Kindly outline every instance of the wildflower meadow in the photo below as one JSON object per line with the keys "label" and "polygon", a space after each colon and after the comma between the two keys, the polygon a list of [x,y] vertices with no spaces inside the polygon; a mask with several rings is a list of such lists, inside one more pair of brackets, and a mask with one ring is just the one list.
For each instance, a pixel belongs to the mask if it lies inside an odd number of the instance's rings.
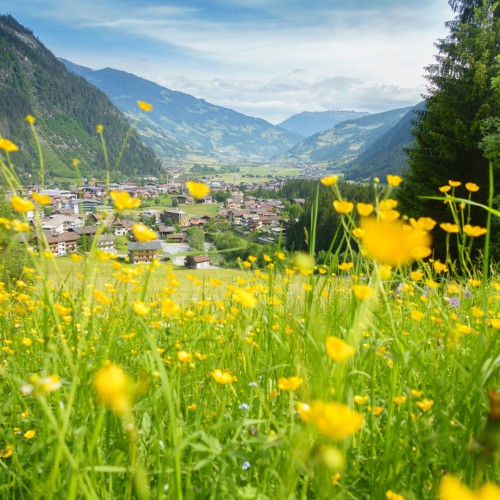
{"label": "wildflower meadow", "polygon": [[[453,222],[442,224],[430,218],[408,219],[400,215],[394,194],[403,179],[388,175],[388,185],[373,181],[376,202],[355,204],[343,198],[336,175],[321,179],[336,195],[331,209],[342,215],[342,241],[349,250],[340,256],[335,241],[329,253],[338,258],[319,262],[314,251],[315,213],[309,230],[309,253],[286,253],[277,245],[264,256],[266,265],[259,268],[251,255],[236,272],[175,270],[163,261],[133,265],[92,247],[88,254],[74,254],[64,272],[42,239],[22,238],[30,260],[14,283],[0,283],[0,498],[279,499],[499,499],[500,425],[500,276],[488,253],[491,222],[500,215],[489,205],[488,227],[476,227],[468,214],[478,187],[467,179],[450,180],[448,186],[436,186],[436,201]],[[0,165],[13,196],[9,199],[16,216],[0,223],[15,238],[41,233],[36,222],[50,197],[24,194],[15,172],[16,143],[2,138]],[[431,230],[445,231],[449,248],[457,248],[457,255],[438,260],[433,253]],[[140,200],[121,192],[110,192],[114,213],[140,205]],[[133,233],[139,242],[157,238],[153,230],[137,223]],[[195,197],[207,194],[207,185],[194,181],[187,186]],[[35,225],[27,224],[25,212],[35,210]],[[27,121],[36,136],[36,120],[30,116]],[[107,168],[108,187],[113,175],[113,166]],[[105,145],[103,127],[96,130]],[[483,250],[473,256],[472,247]]]}

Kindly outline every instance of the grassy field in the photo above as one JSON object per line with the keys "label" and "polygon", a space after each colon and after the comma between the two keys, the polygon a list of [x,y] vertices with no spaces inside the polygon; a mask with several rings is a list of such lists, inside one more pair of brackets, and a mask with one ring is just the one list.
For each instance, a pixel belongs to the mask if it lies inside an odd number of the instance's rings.
{"label": "grassy field", "polygon": [[[359,238],[363,251],[330,268],[317,265],[309,254],[289,256],[279,251],[263,257],[265,264],[260,270],[251,256],[243,265],[246,270],[171,271],[165,264],[133,265],[112,261],[95,249],[79,263],[67,258],[55,259],[42,248],[14,286],[0,285],[0,498],[278,499],[493,499],[500,498],[498,457],[500,453],[500,277],[483,264],[460,275],[450,258],[442,262],[430,259],[429,219],[420,219],[411,226],[399,221],[387,199],[375,207],[357,206],[362,211],[375,210],[379,217],[354,217],[354,206],[345,201],[336,205],[349,238]],[[460,225],[459,258],[466,261],[470,237]],[[451,198],[448,205],[460,213]]]}

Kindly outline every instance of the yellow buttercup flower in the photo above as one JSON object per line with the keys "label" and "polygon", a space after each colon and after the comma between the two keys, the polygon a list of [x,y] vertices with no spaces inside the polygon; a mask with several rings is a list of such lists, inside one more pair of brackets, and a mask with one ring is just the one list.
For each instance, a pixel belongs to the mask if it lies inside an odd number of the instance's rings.
{"label": "yellow buttercup flower", "polygon": [[458,181],[449,180],[448,182],[451,187],[457,187],[461,185],[461,183],[462,182]]}
{"label": "yellow buttercup flower", "polygon": [[29,430],[24,433],[24,438],[29,440],[34,438],[36,435],[36,431],[34,430]]}
{"label": "yellow buttercup flower", "polygon": [[228,372],[227,371],[223,371],[220,369],[215,369],[211,374],[214,380],[219,384],[224,385],[235,382],[237,381],[237,377],[232,375]]}
{"label": "yellow buttercup flower", "polygon": [[444,185],[446,186],[442,186],[438,188],[440,192],[444,193],[448,193],[446,192],[450,191],[451,187],[450,185]]}
{"label": "yellow buttercup flower", "polygon": [[157,235],[153,230],[141,223],[135,223],[132,229],[134,236],[138,242],[145,242],[152,241],[157,239]]}
{"label": "yellow buttercup flower", "polygon": [[326,340],[326,350],[328,357],[337,362],[341,362],[345,361],[349,359],[354,355],[356,351],[355,347],[350,345],[343,340],[337,337],[329,336]]}
{"label": "yellow buttercup flower", "polygon": [[450,223],[441,223],[440,226],[440,228],[449,233],[457,233],[459,232],[459,228],[458,225]]}
{"label": "yellow buttercup flower", "polygon": [[19,150],[18,146],[8,139],[0,138],[0,149],[1,149],[8,153],[15,152]]}
{"label": "yellow buttercup flower", "polygon": [[471,192],[476,192],[480,189],[478,185],[474,183],[470,182],[469,182],[465,184],[466,189]]}
{"label": "yellow buttercup flower", "polygon": [[334,175],[332,176],[328,176],[321,179],[321,183],[326,186],[330,186],[335,185],[338,181],[339,177],[338,175]]}
{"label": "yellow buttercup flower", "polygon": [[204,183],[203,182],[187,181],[186,186],[190,194],[195,198],[201,199],[206,197],[210,192],[211,188]]}
{"label": "yellow buttercup flower", "polygon": [[33,194],[32,192],[32,197],[35,202],[45,206],[45,205],[49,205],[52,201],[50,196],[48,195],[41,194],[34,192]]}
{"label": "yellow buttercup flower", "polygon": [[354,285],[353,288],[354,295],[360,300],[364,300],[369,298],[374,294],[374,290],[370,287],[366,285]]}
{"label": "yellow buttercup flower", "polygon": [[151,111],[153,108],[154,107],[150,104],[146,102],[138,100],[137,103],[139,107],[142,111],[147,112]]}
{"label": "yellow buttercup flower", "polygon": [[114,202],[116,210],[133,209],[139,207],[142,201],[137,197],[132,198],[128,192],[124,191],[111,191],[110,196]]}
{"label": "yellow buttercup flower", "polygon": [[291,377],[287,377],[289,378],[282,377],[278,379],[278,387],[280,390],[287,391],[293,391],[295,390],[302,385],[304,381],[301,377],[293,376]]}
{"label": "yellow buttercup flower", "polygon": [[25,116],[25,121],[31,125],[34,125],[36,120],[34,119],[36,118],[29,114]]}
{"label": "yellow buttercup flower", "polygon": [[124,415],[130,410],[131,404],[131,381],[123,369],[119,366],[115,364],[111,364],[108,366],[100,369],[95,375],[93,383],[100,401],[105,406],[110,407],[113,411],[119,415]]}
{"label": "yellow buttercup flower", "polygon": [[473,226],[468,224],[463,226],[463,229],[464,233],[471,237],[479,237],[487,233],[487,229],[479,226]]}
{"label": "yellow buttercup flower", "polygon": [[354,203],[346,201],[340,201],[337,200],[333,201],[333,206],[336,211],[337,212],[341,214],[347,214],[352,212],[354,208]]}
{"label": "yellow buttercup flower", "polygon": [[362,405],[366,404],[368,400],[368,396],[366,396],[354,395],[353,400],[356,404]]}
{"label": "yellow buttercup flower", "polygon": [[388,199],[380,201],[379,206],[380,212],[387,212],[393,210],[397,207],[398,203],[397,200],[392,199],[388,198]]}
{"label": "yellow buttercup flower", "polygon": [[423,279],[424,275],[422,272],[418,271],[412,271],[410,274],[411,279],[416,282],[420,281]]}
{"label": "yellow buttercup flower", "polygon": [[324,435],[334,440],[341,440],[350,436],[359,430],[363,422],[363,417],[358,413],[352,410],[346,405],[339,403],[326,403],[319,400],[313,402],[311,406],[311,421],[315,426],[319,433]]}
{"label": "yellow buttercup flower", "polygon": [[13,196],[11,199],[11,204],[14,210],[20,213],[25,213],[34,210],[34,206],[33,202],[24,199],[18,196]]}
{"label": "yellow buttercup flower", "polygon": [[100,124],[99,123],[96,127],[96,133],[98,134],[102,134],[103,130],[103,126]]}
{"label": "yellow buttercup flower", "polygon": [[388,210],[386,211],[381,211],[379,215],[380,215],[380,219],[386,221],[393,221],[397,220],[400,216],[399,212],[395,210]]}
{"label": "yellow buttercup flower", "polygon": [[416,229],[420,229],[426,231],[430,231],[435,228],[436,222],[432,218],[426,217],[421,217],[417,220],[416,220],[412,218],[409,220],[412,227]]}
{"label": "yellow buttercup flower", "polygon": [[193,356],[192,354],[185,351],[178,351],[177,354],[178,360],[181,362],[190,362],[193,360]]}
{"label": "yellow buttercup flower", "polygon": [[359,215],[364,216],[369,216],[373,212],[374,208],[372,204],[368,203],[363,203],[359,202],[356,207]]}
{"label": "yellow buttercup flower", "polygon": [[448,474],[442,478],[439,488],[439,500],[497,500],[500,496],[500,487],[491,483],[484,484],[478,491],[474,492],[465,485],[455,476]]}
{"label": "yellow buttercup flower", "polygon": [[416,309],[412,309],[411,312],[411,316],[413,321],[418,321],[422,320],[425,316],[426,315],[422,312]]}
{"label": "yellow buttercup flower", "polygon": [[144,316],[148,314],[150,310],[150,308],[140,300],[136,300],[133,304],[133,308],[135,313],[140,316]]}
{"label": "yellow buttercup flower", "polygon": [[398,175],[387,175],[387,181],[390,186],[395,187],[399,186],[403,181],[402,177],[401,177]]}
{"label": "yellow buttercup flower", "polygon": [[353,262],[345,262],[338,265],[338,267],[339,270],[345,271],[349,270],[353,268],[354,264]]}

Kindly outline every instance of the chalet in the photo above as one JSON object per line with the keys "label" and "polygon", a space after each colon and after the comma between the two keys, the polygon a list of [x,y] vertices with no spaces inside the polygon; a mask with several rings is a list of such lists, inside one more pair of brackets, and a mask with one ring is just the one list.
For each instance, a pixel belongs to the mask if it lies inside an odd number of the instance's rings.
{"label": "chalet", "polygon": [[133,242],[127,243],[128,250],[128,254],[129,258],[132,263],[148,263],[158,256],[159,253],[162,249],[161,243],[157,240],[153,241],[147,242]]}
{"label": "chalet", "polygon": [[115,244],[115,238],[116,238],[114,234],[101,234],[97,239],[97,247],[107,253],[112,253],[116,251]]}
{"label": "chalet", "polygon": [[162,238],[166,238],[170,235],[176,232],[176,230],[174,226],[159,225],[158,228],[158,233],[161,239]]}
{"label": "chalet", "polygon": [[186,257],[185,262],[185,266],[192,269],[206,269],[210,267],[210,255],[196,255],[194,256],[190,256]]}
{"label": "chalet", "polygon": [[180,233],[173,233],[168,235],[167,237],[167,241],[173,243],[187,243],[188,241],[188,236],[186,233],[182,232]]}
{"label": "chalet", "polygon": [[72,252],[76,252],[77,248],[77,242],[80,238],[80,236],[74,232],[67,232],[60,234],[53,234],[49,231],[44,231],[44,237],[48,245],[50,251],[56,256],[62,256]]}

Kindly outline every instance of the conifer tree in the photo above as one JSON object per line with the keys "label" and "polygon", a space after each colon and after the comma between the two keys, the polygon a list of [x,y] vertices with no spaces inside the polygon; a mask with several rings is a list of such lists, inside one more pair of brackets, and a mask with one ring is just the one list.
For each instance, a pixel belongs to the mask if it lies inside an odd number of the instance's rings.
{"label": "conifer tree", "polygon": [[[439,202],[423,199],[421,197],[439,195],[437,188],[448,183],[449,179],[476,183],[481,189],[473,195],[475,201],[486,203],[488,188],[488,161],[481,146],[483,138],[485,121],[500,114],[499,100],[491,84],[496,74],[496,58],[500,53],[500,11],[493,0],[450,0],[450,5],[457,14],[455,19],[447,23],[449,35],[436,43],[437,50],[436,63],[427,67],[428,92],[425,109],[419,113],[419,119],[413,130],[415,144],[408,152],[410,160],[404,183],[400,189],[399,196],[401,212],[411,216],[432,216],[439,222],[451,221],[446,208]],[[434,236],[434,247],[438,254],[443,252],[444,233],[438,228]],[[472,214],[472,224],[483,224],[487,215],[482,209],[473,209]],[[495,191],[499,193],[500,185],[497,172]],[[466,191],[461,187],[457,194],[466,196]]]}

